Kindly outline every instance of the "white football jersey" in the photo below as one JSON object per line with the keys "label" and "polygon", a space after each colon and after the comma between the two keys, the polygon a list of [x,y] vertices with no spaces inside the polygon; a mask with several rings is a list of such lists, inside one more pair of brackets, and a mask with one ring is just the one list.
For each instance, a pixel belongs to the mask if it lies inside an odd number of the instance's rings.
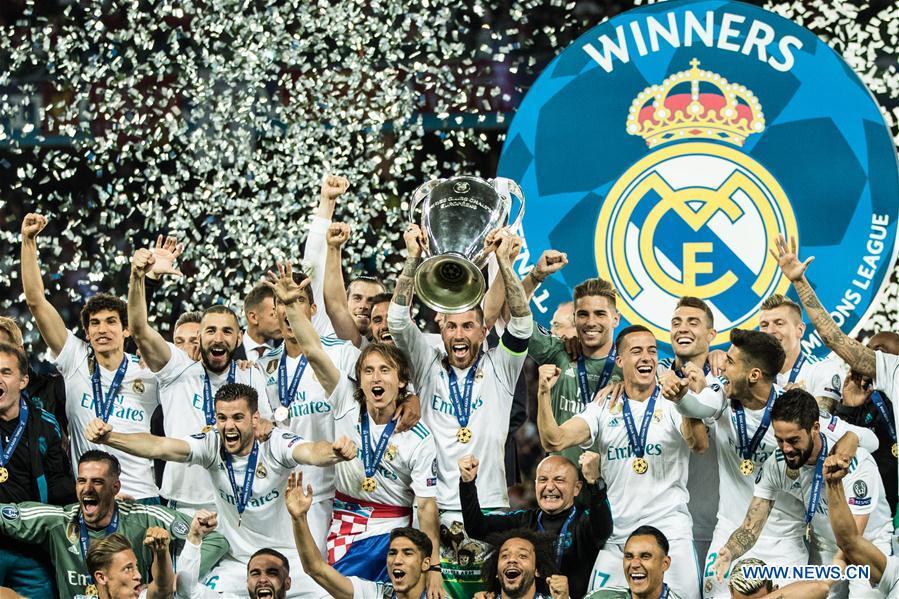
{"label": "white football jersey", "polygon": [[[609,409],[610,399],[589,403],[582,412],[574,417],[582,419],[590,429],[590,439],[581,446],[589,450],[596,442],[601,459],[601,474],[607,485],[609,502],[612,508],[614,531],[608,542],[615,544],[624,543],[632,531],[644,523],[656,526],[670,539],[692,539],[692,521],[687,507],[689,496],[686,487],[690,451],[681,431],[682,418],[673,403],[658,394],[645,443],[644,458],[648,464],[648,471],[638,475],[632,466],[635,456],[631,449],[622,411],[623,397]],[[628,401],[638,433],[648,401]]]}
{"label": "white football jersey", "polygon": [[[90,345],[69,331],[64,345],[53,361],[64,378],[66,393],[65,411],[68,419],[73,473],[78,473],[78,459],[87,450],[96,449],[111,453],[119,460],[121,467],[121,492],[137,499],[159,496],[159,490],[156,486],[152,461],[131,455],[109,447],[93,444],[87,441],[84,431],[88,423],[96,417],[91,374],[93,368],[99,368],[101,386],[104,396],[109,389],[116,372],[104,369],[93,359]],[[126,353],[127,369],[120,386],[108,421],[117,432],[130,433],[149,433],[152,414],[159,404],[156,380],[150,370],[141,365],[137,356]]]}
{"label": "white football jersey", "polygon": [[[335,441],[332,406],[311,366],[307,364],[288,409],[289,419],[286,423],[280,422],[276,426],[292,431],[308,441]],[[265,382],[267,409],[272,413],[280,407],[278,380],[278,367],[285,348],[283,344],[259,360],[258,364],[265,373]],[[333,363],[343,374],[353,376],[360,351],[350,343],[333,337],[321,338],[324,349]],[[312,484],[316,502],[331,499],[334,495],[334,467],[323,467],[305,466],[304,471],[304,484]],[[288,388],[293,379],[301,357],[292,358],[288,356],[286,364]]]}
{"label": "white football jersey", "polygon": [[305,242],[302,266],[311,280],[310,286],[317,309],[313,315],[311,321],[317,333],[322,336],[334,336],[333,326],[327,315],[323,292],[327,251],[327,231],[331,223],[330,219],[312,215],[308,229],[308,234]]}
{"label": "white football jersey", "polygon": [[[844,374],[841,362],[833,359],[818,360],[807,356],[795,378],[795,382],[802,382],[804,389],[816,397],[825,397],[839,402],[841,398],[842,382]],[[789,383],[791,375],[791,369],[784,373],[779,373],[776,378],[776,384],[782,387]]]}
{"label": "white football jersey", "polygon": [[[469,453],[480,460],[477,488],[481,506],[485,508],[509,507],[505,473],[505,447],[515,386],[527,352],[514,353],[501,343],[483,353],[473,384],[470,419],[467,427],[473,432],[469,443],[461,443],[456,436],[460,427],[449,393],[448,375],[444,363],[446,352],[443,347],[435,348],[412,321],[407,307],[391,303],[388,314],[388,324],[395,343],[409,357],[413,381],[421,402],[422,420],[434,436],[438,451],[438,475],[437,502],[441,510],[461,511],[458,489],[458,460]],[[505,333],[520,339],[529,339],[533,324],[532,317],[513,318]],[[454,369],[461,392],[469,369]]]}
{"label": "white football jersey", "polygon": [[887,562],[881,577],[878,588],[886,597],[891,598],[899,596],[899,557],[895,556],[886,556]]}
{"label": "white football jersey", "polygon": [[[184,438],[206,427],[204,407],[204,385],[206,370],[202,362],[192,360],[185,352],[169,343],[171,358],[155,376],[159,386],[160,402],[162,406],[165,433],[167,437]],[[199,483],[206,480],[205,470],[183,463],[169,462],[164,469],[161,493],[165,498],[192,505],[212,506],[214,498],[208,484]],[[266,399],[263,372],[257,368],[242,369],[236,367],[235,382],[253,387],[258,393],[260,417],[268,419],[273,418]],[[227,369],[221,373],[208,373],[213,397],[218,389],[227,383],[228,373]]]}

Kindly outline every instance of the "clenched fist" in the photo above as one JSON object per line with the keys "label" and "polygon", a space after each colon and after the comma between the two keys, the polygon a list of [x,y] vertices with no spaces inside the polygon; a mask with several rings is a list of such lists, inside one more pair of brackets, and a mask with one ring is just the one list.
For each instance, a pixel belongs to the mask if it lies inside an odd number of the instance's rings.
{"label": "clenched fist", "polygon": [[89,422],[85,428],[85,436],[89,442],[97,444],[107,444],[110,435],[113,431],[113,426],[99,418],[94,418]]}

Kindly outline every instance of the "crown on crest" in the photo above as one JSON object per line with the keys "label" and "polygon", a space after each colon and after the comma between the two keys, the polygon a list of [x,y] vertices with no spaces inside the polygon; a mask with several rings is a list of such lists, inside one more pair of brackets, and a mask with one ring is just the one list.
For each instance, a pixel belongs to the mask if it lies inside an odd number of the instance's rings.
{"label": "crown on crest", "polygon": [[699,61],[695,58],[690,62],[691,69],[672,74],[659,85],[653,85],[643,90],[631,104],[627,121],[627,133],[644,137],[650,149],[672,141],[700,138],[724,141],[741,147],[748,135],[761,132],[765,125],[764,116],[759,101],[752,92],[742,85],[730,83],[719,74],[699,69]]}

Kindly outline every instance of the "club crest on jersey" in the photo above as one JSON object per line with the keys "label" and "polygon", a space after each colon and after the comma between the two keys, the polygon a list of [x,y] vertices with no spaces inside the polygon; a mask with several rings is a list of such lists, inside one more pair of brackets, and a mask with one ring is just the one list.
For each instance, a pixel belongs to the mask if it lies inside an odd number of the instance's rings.
{"label": "club crest on jersey", "polygon": [[144,382],[140,379],[136,379],[132,385],[132,390],[137,394],[143,394],[145,390],[145,386]]}
{"label": "club crest on jersey", "polygon": [[[563,277],[551,276],[534,298],[536,318],[547,322],[557,304],[571,299],[571,282],[598,276],[614,284],[622,325],[645,323],[659,339],[660,353],[670,354],[670,315],[680,296],[703,298],[714,313],[717,333],[712,346],[726,345],[732,328],[756,329],[762,302],[773,293],[793,293],[770,251],[778,234],[799,239],[802,256],[817,256],[812,272],[821,301],[844,331],[855,333],[887,281],[896,255],[896,220],[899,215],[899,171],[890,132],[876,103],[859,78],[826,43],[801,26],[762,8],[731,1],[684,0],[634,8],[592,28],[554,59],[529,90],[509,128],[497,174],[517,180],[529,202],[523,222],[525,263],[548,247],[567,253],[570,261]],[[819,358],[829,353],[812,327],[806,329],[802,350]],[[593,256],[581,251],[593,246]]]}
{"label": "club crest on jersey", "polygon": [[8,506],[4,506],[0,511],[0,515],[3,519],[12,521],[13,520],[17,520],[19,517],[19,509],[15,506],[10,505]]}
{"label": "club crest on jersey", "polygon": [[267,470],[264,465],[264,464],[260,462],[257,467],[256,470],[256,477],[262,479],[266,478],[267,476]]}
{"label": "club crest on jersey", "polygon": [[385,452],[385,457],[388,461],[392,461],[396,457],[397,453],[397,447],[393,444],[389,444]]}
{"label": "club crest on jersey", "polygon": [[268,374],[272,374],[276,371],[278,364],[279,363],[275,360],[270,360],[266,367],[266,373]]}
{"label": "club crest on jersey", "polygon": [[185,536],[189,532],[189,528],[187,524],[177,519],[172,525],[172,532],[176,535],[180,537]]}

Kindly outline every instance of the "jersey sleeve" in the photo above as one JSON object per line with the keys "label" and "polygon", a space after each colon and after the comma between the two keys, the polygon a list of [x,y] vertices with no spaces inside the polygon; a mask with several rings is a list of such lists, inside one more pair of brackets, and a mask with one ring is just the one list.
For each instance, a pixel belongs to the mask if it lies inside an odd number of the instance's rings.
{"label": "jersey sleeve", "polygon": [[299,443],[305,442],[302,437],[288,430],[277,427],[273,429],[268,441],[270,452],[275,461],[282,467],[288,470],[295,468],[298,464],[293,456],[293,448]]}
{"label": "jersey sleeve", "polygon": [[177,347],[172,343],[168,343],[170,354],[170,358],[166,364],[155,375],[159,385],[162,388],[170,385],[178,379],[181,375],[193,362],[184,351]]}
{"label": "jersey sleeve", "polygon": [[823,397],[837,401],[841,401],[841,396],[843,372],[840,363],[834,360],[825,360],[816,364],[816,369],[814,379],[811,383],[812,388],[806,389],[815,397]]}
{"label": "jersey sleeve", "polygon": [[332,358],[337,368],[344,374],[352,378],[355,376],[355,368],[357,360],[361,353],[360,349],[357,348],[351,343],[341,340],[341,344],[337,346],[336,359]]}
{"label": "jersey sleeve", "polygon": [[880,474],[872,458],[858,460],[856,456],[857,466],[853,469],[850,464],[850,471],[843,480],[844,492],[851,512],[855,515],[864,515],[873,513],[881,498],[880,494],[881,484]]}
{"label": "jersey sleeve", "polygon": [[388,592],[385,583],[367,580],[354,576],[349,576],[348,578],[352,584],[353,588],[353,596],[361,598],[380,599],[391,596]]}
{"label": "jersey sleeve", "polygon": [[48,505],[36,502],[24,502],[16,504],[0,504],[0,534],[11,539],[37,544],[46,544],[50,539],[51,532],[55,527],[66,524],[65,512],[62,507]]}
{"label": "jersey sleeve", "polygon": [[503,385],[510,395],[514,393],[517,381],[528,354],[528,343],[533,330],[533,319],[529,317],[512,317],[507,325],[506,329],[501,338],[498,346],[492,351],[495,359],[497,379]]}
{"label": "jersey sleeve", "polygon": [[683,399],[677,403],[677,411],[681,414],[688,417],[716,420],[720,418],[727,406],[727,400],[724,389],[724,381],[717,377],[713,382],[709,383],[700,393],[694,393],[689,391]]}
{"label": "jersey sleeve", "polygon": [[194,465],[200,465],[206,468],[210,467],[214,464],[217,457],[220,444],[218,433],[214,430],[207,432],[199,432],[182,439],[190,446],[190,453],[186,463]]}
{"label": "jersey sleeve", "polygon": [[579,418],[585,422],[588,427],[590,432],[590,436],[589,440],[580,445],[583,450],[591,450],[599,435],[599,425],[602,408],[606,403],[600,404],[595,402],[591,402],[578,414],[575,415],[571,418]]}
{"label": "jersey sleeve", "polygon": [[875,351],[876,365],[876,371],[874,383],[876,389],[883,391],[893,404],[894,410],[896,409],[896,402],[899,401],[899,356],[885,353],[881,351]]}
{"label": "jersey sleeve", "polygon": [[771,456],[760,466],[761,471],[754,487],[754,496],[763,499],[774,501],[781,486],[780,482],[781,474],[777,459],[779,457],[783,459],[778,450]]}
{"label": "jersey sleeve", "polygon": [[532,319],[533,325],[532,335],[528,341],[528,356],[532,359],[539,365],[550,363],[554,363],[559,352],[564,353],[564,347],[562,341],[558,338],[553,336],[541,326]]}
{"label": "jersey sleeve", "polygon": [[178,599],[197,599],[203,596],[199,592],[200,546],[192,544],[188,541],[184,545],[177,558],[177,564],[175,598]]}
{"label": "jersey sleeve", "polygon": [[411,487],[416,497],[422,497],[431,498],[436,497],[437,474],[436,444],[433,435],[429,433],[418,443],[411,456],[410,462],[412,483]]}
{"label": "jersey sleeve", "polygon": [[69,330],[67,333],[66,341],[59,353],[52,360],[63,377],[67,378],[76,371],[79,366],[89,355],[89,348],[88,344],[76,336]]}
{"label": "jersey sleeve", "polygon": [[327,249],[327,242],[326,237],[328,228],[332,222],[328,219],[317,216],[313,216],[310,223],[304,249],[303,264],[310,267],[311,288],[314,301],[318,308],[313,316],[311,321],[317,333],[322,336],[333,335],[334,330],[326,311],[323,292]]}
{"label": "jersey sleeve", "polygon": [[332,414],[335,419],[339,419],[344,417],[358,405],[354,397],[355,389],[355,384],[342,372],[338,384],[328,399],[328,403],[332,406],[333,410]]}
{"label": "jersey sleeve", "polygon": [[879,446],[879,440],[877,436],[871,429],[851,424],[835,415],[824,412],[821,415],[819,421],[821,429],[834,444],[848,432],[854,432],[859,440],[859,446],[869,452],[873,452],[877,450]]}

